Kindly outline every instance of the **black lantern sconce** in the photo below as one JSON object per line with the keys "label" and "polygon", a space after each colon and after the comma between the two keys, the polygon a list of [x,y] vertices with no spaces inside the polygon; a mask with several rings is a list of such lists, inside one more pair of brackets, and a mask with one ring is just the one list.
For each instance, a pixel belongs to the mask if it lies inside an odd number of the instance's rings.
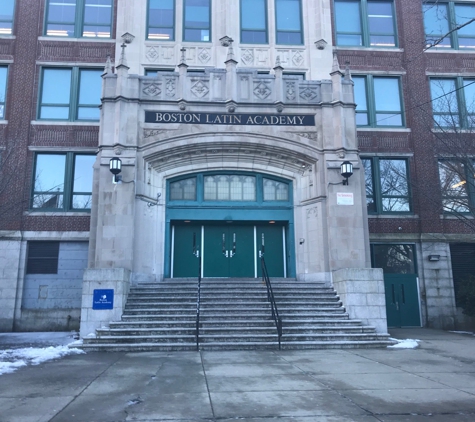
{"label": "black lantern sconce", "polygon": [[345,161],[341,164],[340,168],[341,176],[344,177],[343,184],[344,185],[348,185],[348,178],[352,176],[353,172],[353,166],[351,162],[349,161]]}
{"label": "black lantern sconce", "polygon": [[113,183],[116,184],[120,183],[122,180],[122,176],[120,176],[122,163],[120,159],[116,157],[115,157],[110,160],[109,167],[110,171],[113,175]]}

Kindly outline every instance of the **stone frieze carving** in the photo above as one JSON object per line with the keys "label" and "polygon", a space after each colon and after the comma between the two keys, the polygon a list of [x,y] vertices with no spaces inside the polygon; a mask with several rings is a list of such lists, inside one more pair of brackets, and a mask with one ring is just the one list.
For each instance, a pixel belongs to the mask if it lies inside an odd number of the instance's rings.
{"label": "stone frieze carving", "polygon": [[159,49],[155,47],[148,47],[146,50],[145,56],[148,61],[150,62],[154,62],[158,60],[159,56]]}
{"label": "stone frieze carving", "polygon": [[143,85],[144,87],[142,91],[145,95],[155,97],[160,95],[162,91],[161,88],[161,83],[152,83],[150,84],[145,84]]}
{"label": "stone frieze carving", "polygon": [[198,98],[202,98],[206,96],[209,92],[209,88],[206,83],[205,83],[201,80],[199,80],[195,83],[194,83],[190,90],[193,95]]}
{"label": "stone frieze carving", "polygon": [[314,208],[307,209],[306,215],[307,213],[307,219],[316,218],[318,217],[318,208],[316,207],[312,207]]}
{"label": "stone frieze carving", "polygon": [[308,101],[314,101],[318,96],[318,89],[315,87],[306,87],[300,91],[300,96],[303,100]]}
{"label": "stone frieze carving", "polygon": [[159,135],[165,132],[166,132],[166,130],[154,129],[152,130],[148,129],[144,129],[144,138],[149,138],[154,136]]}
{"label": "stone frieze carving", "polygon": [[297,67],[299,67],[303,64],[304,60],[304,58],[300,51],[295,51],[293,54],[292,60],[293,64]]}
{"label": "stone frieze carving", "polygon": [[286,96],[287,100],[292,101],[296,99],[296,83],[294,82],[286,82]]}
{"label": "stone frieze carving", "polygon": [[297,135],[306,138],[313,141],[317,141],[318,139],[318,133],[316,132],[299,132],[295,134]]}
{"label": "stone frieze carving", "polygon": [[263,100],[267,98],[268,98],[272,91],[271,90],[269,86],[270,83],[267,81],[256,81],[258,82],[254,82],[254,95],[259,99]]}
{"label": "stone frieze carving", "polygon": [[211,49],[207,48],[202,48],[198,54],[198,57],[199,61],[203,64],[205,64],[209,62],[211,58]]}
{"label": "stone frieze carving", "polygon": [[241,59],[244,65],[252,65],[254,62],[254,53],[252,49],[242,49],[241,52]]}
{"label": "stone frieze carving", "polygon": [[174,97],[176,93],[176,88],[175,79],[171,78],[167,78],[165,83],[166,89],[166,96],[170,98]]}

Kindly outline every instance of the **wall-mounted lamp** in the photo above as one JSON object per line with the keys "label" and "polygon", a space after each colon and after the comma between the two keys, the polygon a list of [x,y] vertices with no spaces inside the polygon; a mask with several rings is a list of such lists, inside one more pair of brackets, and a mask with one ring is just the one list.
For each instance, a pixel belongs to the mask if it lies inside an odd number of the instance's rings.
{"label": "wall-mounted lamp", "polygon": [[434,255],[429,255],[428,258],[429,261],[439,261],[440,259],[440,255],[432,254]]}
{"label": "wall-mounted lamp", "polygon": [[122,163],[120,159],[116,157],[115,157],[110,160],[109,167],[110,171],[113,175],[113,183],[116,184],[120,183],[122,180],[122,176],[119,176],[121,169]]}
{"label": "wall-mounted lamp", "polygon": [[344,185],[348,185],[348,178],[352,176],[353,172],[353,166],[351,162],[349,161],[345,161],[340,165],[341,176],[344,177],[343,184]]}

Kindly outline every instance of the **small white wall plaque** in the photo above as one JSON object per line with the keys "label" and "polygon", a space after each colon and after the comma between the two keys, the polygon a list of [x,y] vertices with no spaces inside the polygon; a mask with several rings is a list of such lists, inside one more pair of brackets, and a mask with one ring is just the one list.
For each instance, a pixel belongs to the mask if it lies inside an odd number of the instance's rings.
{"label": "small white wall plaque", "polygon": [[346,206],[350,205],[354,205],[354,198],[353,193],[348,193],[338,192],[337,195],[337,205],[346,205]]}

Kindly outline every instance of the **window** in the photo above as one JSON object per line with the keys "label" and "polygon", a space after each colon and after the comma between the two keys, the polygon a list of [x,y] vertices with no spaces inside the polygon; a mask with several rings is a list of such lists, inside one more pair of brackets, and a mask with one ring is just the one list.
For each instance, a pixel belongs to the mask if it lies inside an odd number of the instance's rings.
{"label": "window", "polygon": [[[278,204],[272,204],[278,207],[285,206],[292,201],[292,184],[284,180],[272,179],[261,174],[247,174],[243,173],[231,174],[223,173],[200,173],[177,179],[170,181],[167,189],[167,193],[169,201],[193,201],[208,206],[207,202],[211,201],[224,203],[225,202],[256,202],[266,206],[270,206],[269,202],[281,202]],[[223,206],[237,206],[235,204]]]}
{"label": "window", "polygon": [[57,241],[32,241],[28,243],[27,269],[26,274],[58,274],[59,242]]}
{"label": "window", "polygon": [[356,107],[356,120],[357,126],[368,126],[372,127],[391,126],[404,126],[402,107],[400,81],[399,77],[378,77],[369,75],[367,76],[353,76]]}
{"label": "window", "polygon": [[276,40],[277,44],[303,44],[302,25],[301,0],[275,0],[276,16]]}
{"label": "window", "polygon": [[241,0],[241,43],[256,43],[265,44],[268,42],[267,35],[267,0]]}
{"label": "window", "polygon": [[91,155],[68,153],[54,153],[48,154],[40,153],[35,156],[35,164],[32,199],[31,204],[32,209],[50,210],[57,211],[86,210],[91,209],[93,165],[95,161],[95,155]]}
{"label": "window", "polygon": [[204,176],[204,201],[256,201],[256,179],[254,176],[240,175],[214,175],[212,176]]}
{"label": "window", "polygon": [[382,268],[385,275],[386,274],[416,274],[416,262],[414,250],[414,245],[408,244],[371,244],[371,250],[372,268]]}
{"label": "window", "polygon": [[373,157],[373,158],[362,158],[365,174],[366,198],[368,213],[371,214],[411,212],[411,208],[408,182],[409,178],[408,175],[407,160],[403,159],[395,159]]}
{"label": "window", "polygon": [[5,111],[6,93],[8,70],[9,69],[5,66],[0,66],[0,119],[4,119],[5,117]]}
{"label": "window", "polygon": [[11,35],[12,33],[13,22],[14,10],[14,0],[2,0],[0,3],[0,35]]}
{"label": "window", "polygon": [[460,127],[465,128],[473,128],[475,124],[475,79],[464,79],[459,77],[457,78],[434,78],[430,80],[431,94],[434,122],[435,126],[456,128]]}
{"label": "window", "polygon": [[335,0],[335,10],[336,44],[340,46],[385,47],[396,47],[396,26],[394,14],[394,7],[392,1],[353,0]]}
{"label": "window", "polygon": [[170,200],[187,200],[196,201],[196,177],[192,177],[194,178],[190,178],[170,183]]}
{"label": "window", "polygon": [[475,198],[474,191],[474,163],[470,161],[464,162],[456,160],[441,160],[439,163],[439,176],[441,188],[443,211],[453,213],[469,213],[474,211],[473,202]]}
{"label": "window", "polygon": [[471,3],[459,3],[451,2],[437,2],[427,3],[423,5],[424,21],[426,40],[427,47],[447,48],[462,49],[470,49],[475,48],[475,22],[471,20],[475,19],[475,4]]}
{"label": "window", "polygon": [[[39,119],[62,120],[77,121],[75,120],[94,121],[99,120],[100,114],[99,108],[102,89],[102,70],[92,69],[68,68],[61,68],[44,68],[42,71],[42,80],[39,109],[38,115]],[[62,89],[57,89],[59,85]]]}
{"label": "window", "polygon": [[210,22],[211,0],[184,0],[184,41],[207,42],[211,41],[211,26]]}
{"label": "window", "polygon": [[275,180],[263,178],[263,197],[264,201],[289,201],[289,187],[288,183],[279,182]]}
{"label": "window", "polygon": [[144,74],[146,76],[150,76],[157,77],[158,75],[174,73],[174,69],[172,68],[168,69],[145,69]]}
{"label": "window", "polygon": [[46,36],[67,37],[111,38],[112,11],[112,0],[47,0],[45,31]]}
{"label": "window", "polygon": [[149,0],[148,5],[148,22],[147,39],[164,41],[173,41],[175,38],[174,28],[175,16],[175,0]]}

